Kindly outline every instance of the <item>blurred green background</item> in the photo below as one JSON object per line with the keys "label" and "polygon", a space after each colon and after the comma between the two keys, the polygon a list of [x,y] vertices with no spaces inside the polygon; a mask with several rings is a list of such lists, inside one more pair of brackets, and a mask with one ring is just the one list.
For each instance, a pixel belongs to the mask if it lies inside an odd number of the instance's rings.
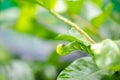
{"label": "blurred green background", "polygon": [[[78,25],[84,30],[97,42],[107,38],[112,38],[110,39],[116,40],[120,39],[120,0],[0,0],[0,80],[56,80],[57,75],[59,74],[61,70],[62,70],[71,63],[71,62],[80,57],[87,56],[87,54],[83,52],[77,51],[72,52],[72,53],[67,56],[63,57],[64,56],[59,56],[56,52],[56,45],[62,42],[67,42],[56,38],[60,34],[67,34],[71,27],[66,24],[55,17],[54,15],[50,14],[48,10],[43,7],[51,8],[51,4],[53,9],[58,13],[67,18]],[[39,1],[43,3],[43,6],[38,5],[36,1]]]}

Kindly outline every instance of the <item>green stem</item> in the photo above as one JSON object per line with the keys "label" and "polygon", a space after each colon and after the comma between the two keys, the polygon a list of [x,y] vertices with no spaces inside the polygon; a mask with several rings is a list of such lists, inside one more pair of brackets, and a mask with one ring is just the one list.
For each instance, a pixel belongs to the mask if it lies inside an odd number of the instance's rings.
{"label": "green stem", "polygon": [[99,34],[93,26],[88,22],[83,19],[79,16],[78,15],[74,15],[73,18],[74,19],[79,22],[85,27],[88,29],[94,34],[101,40],[105,39],[101,36]]}
{"label": "green stem", "polygon": [[84,36],[87,40],[91,42],[91,44],[95,44],[95,41],[85,32],[77,25],[69,20],[65,18],[59,14],[52,10],[50,10],[50,14],[51,13],[59,19],[66,23],[74,28]]}

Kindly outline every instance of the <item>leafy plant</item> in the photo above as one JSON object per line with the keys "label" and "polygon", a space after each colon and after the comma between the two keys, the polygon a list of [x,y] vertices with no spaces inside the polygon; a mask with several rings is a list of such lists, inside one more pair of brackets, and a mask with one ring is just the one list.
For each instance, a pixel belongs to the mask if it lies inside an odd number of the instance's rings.
{"label": "leafy plant", "polygon": [[[109,39],[105,39],[98,43],[97,43],[82,29],[80,27],[69,20],[65,18],[57,13],[52,9],[48,9],[46,6],[45,9],[46,7],[49,11],[49,12],[55,16],[59,19],[66,23],[78,31],[75,32],[79,32],[80,36],[79,36],[76,34],[64,34],[59,36],[58,38],[60,39],[64,39],[70,42],[67,44],[61,44],[57,46],[57,52],[61,55],[66,55],[75,50],[78,50],[87,52],[89,55],[89,56],[85,58],[81,58],[75,61],[65,69],[61,72],[57,79],[58,80],[115,80],[115,79],[117,80],[120,75],[119,74],[117,75],[116,74],[116,72],[120,73],[120,48],[118,44],[120,44],[119,41],[116,45],[116,42],[113,40]],[[113,5],[111,4],[109,4],[106,10],[102,11],[104,12],[100,14],[100,15],[95,18],[91,20],[92,25],[98,28],[103,23],[110,13]],[[71,13],[72,14],[76,14],[78,13],[80,9],[75,9],[77,6],[78,5],[72,5],[70,4],[75,4],[79,3],[76,1],[78,0],[74,1],[71,0],[66,2],[68,6],[68,8],[67,12]],[[76,10],[74,10],[70,8],[71,6]],[[114,77],[113,79],[113,75],[115,75],[116,75],[116,76],[116,78]],[[44,5],[40,3],[39,2],[39,1],[37,2],[41,5]]]}
{"label": "leafy plant", "polygon": [[[52,40],[55,42],[63,41],[63,43],[59,44],[58,45],[56,51],[54,49],[52,52],[48,51],[48,52],[52,54],[47,58],[46,62],[38,61],[34,61],[31,59],[28,61],[21,59],[21,57],[17,55],[12,55],[8,52],[0,47],[0,80],[9,80],[7,79],[16,80],[52,80],[56,78],[57,75],[57,80],[119,80],[120,78],[120,31],[119,33],[120,26],[119,28],[120,19],[119,14],[120,16],[120,1],[118,0],[19,0],[13,0],[7,1],[9,0],[5,0],[0,2],[2,4],[3,8],[0,7],[2,15],[2,17],[0,14],[0,26],[2,23],[2,27],[1,26],[0,29],[7,29],[12,31],[16,33],[25,34],[28,36],[36,37],[47,42]],[[84,57],[81,57],[70,64],[67,68],[63,69],[67,64],[68,66],[68,62],[61,63],[59,54],[60,55],[65,56],[76,50],[80,52],[81,53],[82,52],[88,56]],[[4,18],[4,12],[8,14],[10,13],[3,11],[7,8],[9,11],[10,6],[17,6],[18,10],[20,10],[20,16],[17,17],[17,19],[12,20],[8,21],[5,19],[9,17]],[[56,7],[57,4],[59,4],[59,1],[62,1],[62,5],[61,7],[65,6],[65,11],[61,12],[62,13],[57,12]],[[65,26],[71,26],[69,27],[68,27],[69,31],[65,33],[58,35],[59,33],[59,28],[62,27],[67,27]],[[24,48],[20,48],[21,52],[29,53],[31,48],[35,46],[33,44],[31,45],[26,46],[30,48],[28,51],[22,50]],[[41,6],[40,9],[41,9],[39,15],[38,15],[37,11],[39,11],[37,5]],[[94,10],[95,14],[89,11],[96,9],[96,7],[98,11]],[[20,46],[25,43],[19,40],[18,42],[20,42]],[[58,28],[58,31],[55,29],[53,28]],[[6,6],[5,3],[9,3]],[[66,25],[60,25],[63,24],[66,23]],[[4,28],[2,28],[6,25],[8,25]],[[45,8],[45,13],[43,8]],[[55,25],[51,27],[50,25]],[[47,47],[45,49],[47,52]],[[59,71],[61,73],[58,75]],[[62,28],[61,32],[62,30],[65,28]],[[12,42],[15,44],[13,40]],[[28,44],[32,42],[30,40],[30,42]],[[40,42],[41,46],[42,42]],[[54,45],[53,43],[52,41],[52,45]],[[40,44],[34,43],[38,45]],[[43,46],[45,45],[43,42]],[[15,49],[17,49],[16,47],[15,45]],[[9,38],[5,38],[8,39],[9,41]],[[58,54],[56,54],[57,51]],[[1,39],[1,34],[0,37]],[[27,39],[22,39],[25,40]],[[38,48],[39,50],[39,45]],[[36,50],[38,49],[33,49]],[[30,51],[33,52],[35,51]],[[60,71],[63,70],[62,72]]]}

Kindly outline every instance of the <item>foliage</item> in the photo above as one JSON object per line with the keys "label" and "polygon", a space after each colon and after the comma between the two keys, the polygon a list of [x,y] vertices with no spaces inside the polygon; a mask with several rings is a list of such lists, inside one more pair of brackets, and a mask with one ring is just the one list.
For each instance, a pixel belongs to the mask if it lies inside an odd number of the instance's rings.
{"label": "foliage", "polygon": [[[20,0],[22,1],[14,0],[9,1],[5,0],[0,2],[3,8],[0,8],[1,13],[0,18],[0,47],[0,62],[0,80],[10,80],[8,79],[15,80],[54,80],[57,76],[57,80],[119,80],[120,72],[120,37],[119,33],[120,27],[119,28],[120,18],[119,19],[120,11],[120,5],[119,7],[120,2],[117,0],[28,0]],[[26,49],[28,48],[28,53],[32,52],[36,53],[31,50],[35,47],[29,39],[33,39],[38,38],[42,47],[40,50],[41,53],[40,58],[42,58],[43,52],[48,50],[47,59],[44,61],[35,59],[24,59],[25,56],[21,57],[22,52],[27,53]],[[8,33],[12,31],[12,34],[16,39],[11,41],[15,46],[13,50],[17,49],[16,46],[15,40],[18,38],[18,43],[21,47],[22,44],[28,44],[19,40],[20,35],[28,36],[28,42],[32,45],[27,45],[27,47],[21,48],[19,52],[15,51],[12,51],[12,47],[6,47],[7,44],[9,44],[10,39],[7,35],[7,38],[3,37]],[[88,55],[78,59],[68,66],[69,61],[60,61],[62,56],[57,55],[57,53],[63,56],[65,56],[76,50]],[[14,8],[16,6],[18,11],[14,12],[14,16],[16,15],[15,13],[19,12],[19,15],[17,14],[17,18],[11,19],[9,20],[10,15],[6,16],[10,12],[10,8]],[[56,43],[54,42],[63,43],[58,45],[56,51],[53,48],[51,51],[47,49],[49,46],[45,46],[45,43],[49,44],[50,41],[55,47]],[[60,13],[58,12],[64,4],[64,11]],[[63,4],[61,5],[56,11],[57,6]],[[24,36],[23,41],[27,39]],[[38,9],[38,5],[41,6]],[[41,41],[47,41],[44,43]],[[13,54],[15,53],[21,53],[19,54]],[[35,53],[34,56],[38,56]],[[43,47],[46,49],[44,51]],[[69,27],[65,27],[69,25]],[[40,44],[34,43],[38,45]],[[69,66],[66,68],[64,67]],[[2,39],[5,38],[5,42],[4,39]]]}
{"label": "foliage", "polygon": [[56,80],[74,80],[72,79],[79,80],[79,79],[82,80],[94,80],[92,79],[97,80],[109,80],[110,78],[110,76],[111,72],[106,71],[108,70],[98,68],[97,66],[91,58],[92,57],[88,57],[84,58],[81,58],[77,60],[74,62],[69,66],[62,72],[61,73],[58,77],[58,79]]}

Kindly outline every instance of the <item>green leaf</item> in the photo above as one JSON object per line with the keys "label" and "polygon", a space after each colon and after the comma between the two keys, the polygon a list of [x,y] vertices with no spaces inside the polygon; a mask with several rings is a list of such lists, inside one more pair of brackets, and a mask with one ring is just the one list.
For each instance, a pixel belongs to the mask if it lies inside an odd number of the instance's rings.
{"label": "green leaf", "polygon": [[73,28],[70,29],[68,34],[63,34],[59,35],[56,39],[64,40],[71,41],[77,41],[84,44],[84,45],[89,46],[91,44],[86,38]]}
{"label": "green leaf", "polygon": [[115,44],[117,43],[113,43],[115,42],[109,39],[103,41],[102,42],[97,44],[93,44],[91,47],[92,50],[94,55],[94,59],[97,65],[101,68],[106,68],[104,67],[114,70],[119,70],[120,68],[120,51],[117,45]]}
{"label": "green leaf", "polygon": [[80,41],[78,39],[73,36],[72,36],[68,34],[62,34],[58,35],[56,39],[61,40],[74,41]]}
{"label": "green leaf", "polygon": [[13,80],[34,80],[34,76],[30,67],[27,63],[20,61],[16,61],[18,60],[14,61],[16,60],[9,62],[9,64],[1,65],[0,66],[0,80],[10,80],[8,79]]}
{"label": "green leaf", "polygon": [[82,43],[82,42],[73,41],[69,43],[65,45],[66,44],[60,44],[57,46],[57,50],[56,50],[58,54],[62,55],[66,55],[75,50],[78,50],[86,52],[91,53],[90,48],[90,46],[87,46]]}
{"label": "green leaf", "polygon": [[21,7],[21,12],[19,17],[16,23],[16,27],[14,28],[18,31],[23,32],[28,32],[32,29],[31,24],[32,26],[32,21],[35,15],[36,11],[36,6],[35,5],[33,6],[29,5],[31,4],[25,3],[24,4],[22,8]]}
{"label": "green leaf", "polygon": [[81,42],[85,44],[87,46],[91,44],[86,38],[73,28],[72,27],[69,31],[69,34],[77,39]]}
{"label": "green leaf", "polygon": [[114,4],[110,3],[103,12],[96,17],[91,20],[91,23],[94,27],[99,28],[106,20],[109,16],[112,10],[113,6],[113,5]]}
{"label": "green leaf", "polygon": [[19,32],[24,33],[35,36],[46,39],[52,39],[56,37],[57,35],[57,33],[52,30],[48,27],[45,27],[47,26],[42,24],[39,22],[38,24],[37,20],[33,19],[35,18],[36,8],[36,6],[34,6],[36,5],[32,6],[28,4],[24,5],[21,9],[21,12],[16,24],[15,29],[15,31]]}
{"label": "green leaf", "polygon": [[36,0],[38,3],[39,4],[44,7],[50,10],[50,9],[54,8],[55,4],[56,4],[57,0]]}
{"label": "green leaf", "polygon": [[67,13],[72,15],[77,14],[79,13],[83,5],[84,1],[85,0],[65,0],[65,2],[67,6]]}
{"label": "green leaf", "polygon": [[92,57],[87,57],[85,58],[81,58],[75,61],[69,66],[64,70],[61,72],[57,79],[58,80],[109,80],[109,75],[111,75],[111,72],[106,71],[108,70],[99,69],[91,58]]}

